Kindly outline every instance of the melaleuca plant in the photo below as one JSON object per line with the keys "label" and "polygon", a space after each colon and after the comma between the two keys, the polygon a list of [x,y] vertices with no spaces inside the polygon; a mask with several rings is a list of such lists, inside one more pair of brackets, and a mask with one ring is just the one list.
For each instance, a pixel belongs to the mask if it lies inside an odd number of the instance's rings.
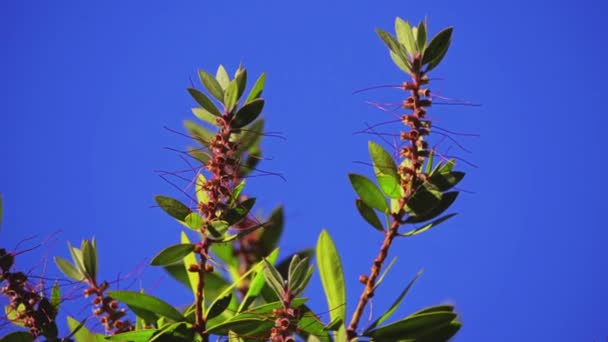
{"label": "melaleuca plant", "polygon": [[[240,65],[232,77],[222,65],[214,75],[199,70],[200,86],[187,89],[196,104],[192,111],[197,120],[185,121],[185,128],[196,145],[182,152],[195,163],[197,172],[185,200],[162,195],[155,196],[156,204],[176,221],[175,226],[181,229],[174,242],[151,258],[150,264],[166,271],[183,290],[191,292],[193,300],[188,305],[176,307],[142,289],[138,291],[123,290],[99,278],[96,239],[83,240],[79,248],[68,244],[71,261],[56,256],[55,262],[60,271],[73,282],[81,285],[83,297],[90,297],[93,315],[85,317],[67,317],[69,331],[60,335],[56,323],[61,301],[60,289],[56,284],[49,295],[32,285],[26,275],[14,269],[15,254],[0,248],[0,292],[10,300],[5,308],[7,319],[17,328],[0,341],[29,341],[45,338],[50,341],[224,341],[361,341],[448,341],[462,326],[452,305],[438,305],[425,308],[403,318],[389,321],[421,273],[416,274],[404,287],[387,310],[376,316],[370,325],[361,326],[360,321],[368,303],[384,280],[396,259],[385,265],[391,247],[397,238],[411,238],[439,225],[455,215],[447,212],[459,193],[452,188],[464,178],[464,172],[454,171],[455,160],[444,158],[430,146],[428,140],[433,125],[426,115],[432,105],[429,74],[442,61],[450,45],[452,28],[444,29],[429,40],[426,21],[413,26],[397,17],[395,25],[396,37],[382,30],[377,31],[395,63],[408,77],[400,88],[406,93],[400,119],[404,128],[394,133],[402,141],[398,153],[392,153],[376,142],[367,143],[376,181],[360,174],[350,174],[349,179],[356,194],[355,207],[365,221],[383,237],[369,273],[359,276],[363,287],[358,303],[347,303],[344,272],[338,251],[328,231],[321,231],[315,248],[280,257],[279,245],[284,220],[282,207],[277,207],[267,217],[252,214],[257,200],[247,192],[248,175],[262,171],[257,167],[262,158],[261,140],[264,135],[263,97],[266,75],[262,74],[248,87],[248,72]],[[315,310],[307,305],[306,289],[315,270],[319,274],[329,310]],[[329,318],[322,319],[315,312],[329,312]]]}

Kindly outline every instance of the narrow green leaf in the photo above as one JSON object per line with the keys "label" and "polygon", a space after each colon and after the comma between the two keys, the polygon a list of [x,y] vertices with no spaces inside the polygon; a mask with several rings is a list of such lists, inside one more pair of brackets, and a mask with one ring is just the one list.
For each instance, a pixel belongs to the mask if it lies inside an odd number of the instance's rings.
{"label": "narrow green leaf", "polygon": [[171,216],[177,219],[177,220],[184,221],[186,217],[192,212],[188,207],[179,201],[170,197],[161,195],[156,195],[155,199],[158,205],[167,213]]}
{"label": "narrow green leaf", "polygon": [[367,222],[373,227],[378,230],[384,232],[384,228],[379,218],[376,213],[372,208],[368,206],[360,199],[356,199],[356,206],[358,210],[361,215],[365,220]]}
{"label": "narrow green leaf", "polygon": [[294,296],[300,295],[306,288],[314,272],[314,266],[311,265],[301,278],[296,282],[294,282],[294,286],[291,290]]}
{"label": "narrow green leaf", "polygon": [[[248,308],[251,304],[261,293],[262,289],[265,285],[265,276],[264,272],[258,272],[253,278],[249,284],[249,288],[247,292],[243,298],[237,312],[241,312]],[[266,261],[272,264],[275,264],[278,257],[278,249],[275,249],[270,255],[266,257]]]}
{"label": "narrow green leaf", "polygon": [[314,257],[315,249],[313,248],[306,248],[308,249],[303,249],[293,253],[280,261],[275,267],[283,277],[284,279],[288,278],[289,272],[289,266],[292,257],[296,254],[302,258],[307,258],[307,264],[309,264],[311,259]]}
{"label": "narrow green leaf", "polygon": [[344,320],[346,316],[346,295],[343,270],[339,255],[335,245],[327,231],[323,230],[319,236],[316,248],[316,252],[318,268],[328,305],[331,320],[340,319]]}
{"label": "narrow green leaf", "polygon": [[255,83],[246,99],[245,103],[248,103],[255,99],[259,98],[261,95],[263,91],[265,85],[266,75],[265,73],[262,73],[258,78]]}
{"label": "narrow green leaf", "polygon": [[54,258],[55,263],[61,272],[66,276],[71,279],[76,281],[80,281],[84,280],[84,275],[67,260],[63,258],[56,256]]}
{"label": "narrow green leaf", "polygon": [[253,122],[261,113],[263,109],[264,105],[264,99],[256,99],[249,102],[242,107],[237,111],[236,115],[229,125],[234,128],[238,129],[246,126]]}
{"label": "narrow green leaf", "polygon": [[251,197],[239,203],[235,206],[226,212],[222,215],[222,219],[226,221],[231,225],[233,225],[237,223],[247,216],[250,211],[255,204],[257,198]]}
{"label": "narrow green leaf", "polygon": [[31,334],[29,332],[25,331],[16,331],[6,334],[0,338],[0,342],[33,342],[33,338]]}
{"label": "narrow green leaf", "polygon": [[[298,329],[312,335],[316,336],[320,338],[325,342],[332,341],[325,326],[321,321],[319,317],[306,306],[302,305],[300,309],[302,316],[298,322]],[[339,322],[343,322],[340,319]]]}
{"label": "narrow green leaf", "polygon": [[[433,62],[436,66],[443,57],[448,49],[451,41],[451,36],[453,31],[453,27],[448,27],[437,34],[431,41],[425,50],[423,55],[422,64],[424,65]],[[431,70],[430,65],[428,69],[427,67],[427,72]],[[439,61],[435,60],[439,59]]]}
{"label": "narrow green leaf", "polygon": [[247,79],[247,73],[246,69],[244,69],[240,65],[235,74],[235,81],[237,85],[237,101],[240,99],[246,87]]}
{"label": "narrow green leaf", "polygon": [[411,74],[413,72],[412,69],[411,64],[409,60],[403,58],[391,51],[390,50],[390,54],[391,58],[396,65],[403,71],[407,74]]}
{"label": "narrow green leaf", "polygon": [[226,70],[223,65],[219,65],[219,66],[216,73],[216,78],[218,82],[224,90],[227,88],[230,82],[230,78]]}
{"label": "narrow green leaf", "polygon": [[242,129],[236,139],[239,145],[236,153],[242,154],[244,152],[249,150],[257,144],[261,139],[264,127],[264,119],[260,117],[260,119],[255,121],[255,122],[245,129]]}
{"label": "narrow green leaf", "polygon": [[374,208],[382,212],[386,212],[390,209],[387,201],[383,194],[373,182],[367,178],[361,175],[351,173],[349,176],[350,181],[355,191],[361,199],[366,204],[370,207]]}
{"label": "narrow green leaf", "polygon": [[144,342],[149,340],[158,330],[154,329],[143,329],[141,330],[133,331],[129,331],[113,335],[107,336],[105,340],[116,341],[123,341],[140,342]]}
{"label": "narrow green leaf", "polygon": [[[266,314],[272,313],[274,309],[277,309],[283,307],[282,301],[277,301],[268,303],[253,307],[243,312],[245,314],[249,313],[250,314],[257,315],[257,317],[262,316]],[[291,305],[292,308],[297,308],[304,305],[308,300],[307,298],[293,298]]]}
{"label": "narrow green leaf", "polygon": [[83,255],[83,263],[85,268],[85,272],[89,275],[89,278],[95,281],[97,278],[97,270],[98,268],[96,252],[88,240],[84,240],[83,243],[82,253]]}
{"label": "narrow green leaf", "polygon": [[417,280],[422,274],[422,269],[416,275],[407,285],[393,303],[387,311],[370,325],[363,334],[365,336],[371,336],[370,331],[388,319],[397,309],[410,289]]}
{"label": "narrow green leaf", "polygon": [[411,27],[409,23],[398,17],[397,16],[395,23],[395,29],[398,42],[403,45],[410,56],[414,56],[418,50],[417,45],[414,39],[414,35]]}
{"label": "narrow green leaf", "polygon": [[151,265],[156,266],[165,266],[176,262],[184,259],[185,256],[194,251],[195,244],[177,244],[168,247],[164,249],[155,256],[150,263]]}
{"label": "narrow green leaf", "polygon": [[56,312],[58,311],[61,303],[61,298],[60,289],[57,281],[55,281],[55,282],[52,289],[50,302]]}
{"label": "narrow green leaf", "polygon": [[108,291],[107,295],[127,305],[131,308],[135,307],[147,311],[152,312],[160,316],[176,321],[184,321],[184,316],[179,311],[164,301],[150,295],[128,290],[120,290],[116,291]]}
{"label": "narrow green leaf", "polygon": [[202,83],[210,94],[214,97],[221,102],[223,101],[224,92],[222,87],[219,83],[214,77],[203,70],[199,70],[199,77]]}
{"label": "narrow green leaf", "polygon": [[434,209],[429,212],[419,216],[417,215],[408,217],[406,220],[407,223],[418,223],[430,220],[440,215],[451,206],[451,205],[456,199],[458,195],[458,192],[454,191],[452,192],[448,192],[443,194],[440,202],[436,205]]}
{"label": "narrow green leaf", "polygon": [[72,337],[78,342],[98,342],[105,341],[104,336],[99,334],[95,334],[88,330],[84,325],[85,319],[79,322],[72,318],[73,317],[68,316],[67,318],[70,335],[65,339]]}
{"label": "narrow green leaf", "polygon": [[454,213],[452,214],[446,215],[427,224],[419,228],[408,231],[409,232],[399,234],[399,235],[407,237],[417,235],[422,233],[442,223],[452,217],[458,214]]}
{"label": "narrow green leaf", "polygon": [[382,191],[391,198],[398,199],[403,197],[402,189],[400,183],[400,177],[397,171],[397,167],[392,157],[383,147],[372,141],[368,141],[368,146],[369,152],[373,162],[375,175]]}
{"label": "narrow green leaf", "polygon": [[82,252],[81,250],[77,248],[72,246],[70,242],[68,241],[67,243],[69,252],[70,252],[73,262],[73,264],[82,275],[86,277],[87,275],[85,270],[83,261]]}
{"label": "narrow green leaf", "polygon": [[263,273],[267,283],[273,289],[277,295],[277,297],[282,299],[284,297],[285,289],[285,282],[283,278],[273,265],[265,259],[263,259],[265,266]]}
{"label": "narrow green leaf", "polygon": [[430,150],[429,155],[427,159],[425,169],[424,171],[426,175],[430,175],[432,170],[434,158],[434,150]]}
{"label": "narrow green leaf", "polygon": [[216,116],[222,116],[222,113],[220,111],[207,96],[203,93],[194,88],[188,88],[188,91],[190,94],[199,105],[207,111],[212,114]]}
{"label": "narrow green leaf", "polygon": [[261,234],[260,239],[260,244],[263,249],[263,254],[266,255],[275,248],[283,232],[284,221],[283,206],[279,206],[273,210],[268,220],[267,224]]}
{"label": "narrow green leaf", "polygon": [[229,202],[229,206],[234,206],[235,202],[239,199],[240,194],[241,194],[244,187],[246,183],[246,181],[244,178],[234,189],[231,195]]}
{"label": "narrow green leaf", "polygon": [[227,111],[232,111],[236,104],[238,99],[238,85],[236,81],[237,80],[232,80],[226,89],[224,95],[224,104]]}
{"label": "narrow green leaf", "polygon": [[428,330],[432,330],[438,326],[448,324],[458,316],[452,312],[433,312],[424,314],[408,317],[364,334],[364,336],[371,337],[375,339],[382,339],[397,338],[401,339],[406,338],[415,338],[421,334],[425,334]]}
{"label": "narrow green leaf", "polygon": [[395,263],[397,259],[397,257],[395,256],[388,265],[383,271],[381,275],[378,278],[375,285],[374,286],[374,290],[378,288],[385,278],[389,271],[393,266]]}
{"label": "narrow green leaf", "polygon": [[[193,252],[192,252],[185,256],[183,263],[183,266],[187,274],[194,299],[196,299],[196,295],[198,282],[198,274],[195,272],[189,272],[189,266],[194,264],[198,264],[198,260]],[[185,232],[182,231],[180,237],[180,242],[183,244],[192,244]]]}
{"label": "narrow green leaf", "polygon": [[420,51],[424,51],[425,47],[426,47],[427,37],[426,27],[423,21],[420,21],[418,27],[416,41],[417,39],[418,49]]}
{"label": "narrow green leaf", "polygon": [[206,315],[206,320],[209,320],[223,313],[228,307],[232,299],[232,293],[229,293],[221,297],[216,298],[212,304],[210,306],[208,311]]}

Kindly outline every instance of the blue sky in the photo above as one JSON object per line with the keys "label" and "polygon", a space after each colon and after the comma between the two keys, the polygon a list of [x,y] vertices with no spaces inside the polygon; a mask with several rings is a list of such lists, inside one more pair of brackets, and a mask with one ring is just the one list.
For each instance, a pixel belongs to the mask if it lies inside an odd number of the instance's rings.
{"label": "blue sky", "polygon": [[[97,236],[103,276],[110,278],[129,272],[179,236],[180,227],[158,209],[151,208],[154,194],[177,194],[153,170],[180,170],[185,163],[163,147],[185,148],[189,141],[162,128],[180,129],[194,103],[185,90],[200,68],[214,71],[220,63],[233,70],[242,62],[251,74],[268,73],[265,112],[268,130],[283,132],[288,141],[266,138],[262,146],[270,158],[262,167],[285,175],[287,183],[276,177],[252,178],[247,189],[267,212],[281,202],[287,213],[284,253],[313,245],[322,227],[329,229],[344,259],[351,313],[361,290],[357,275],[368,272],[382,237],[359,218],[346,174],[352,172],[371,174],[369,167],[355,163],[368,160],[366,137],[352,133],[391,117],[368,105],[364,101],[395,101],[403,95],[396,90],[378,90],[352,96],[354,90],[381,84],[396,84],[405,80],[374,31],[376,26],[392,32],[396,15],[416,22],[428,15],[431,33],[449,25],[455,28],[451,50],[433,76],[443,78],[430,87],[443,95],[482,103],[481,107],[434,106],[430,114],[447,129],[481,134],[481,138],[458,138],[472,153],[452,148],[452,152],[480,166],[460,165],[468,174],[461,186],[475,194],[462,194],[454,207],[460,214],[434,231],[397,243],[390,253],[400,258],[374,300],[374,313],[381,313],[420,267],[426,270],[398,313],[403,316],[426,305],[450,302],[457,306],[465,326],[454,341],[588,341],[608,339],[606,253],[604,160],[606,54],[603,18],[607,5],[592,0],[543,2],[539,0],[499,2],[479,1],[385,2],[313,1],[300,2],[140,1],[119,2],[5,1],[0,3],[2,53],[0,57],[0,147],[1,151],[0,184],[5,210],[0,245],[11,248],[26,236],[37,236],[30,246],[60,230],[52,242],[21,257],[18,264],[29,268],[48,255],[66,255],[65,241]],[[159,270],[148,267],[136,282],[174,304],[185,304],[190,296]],[[317,312],[326,311],[316,276],[308,293]],[[46,274],[57,275],[51,262]],[[70,312],[78,316],[82,303]]]}

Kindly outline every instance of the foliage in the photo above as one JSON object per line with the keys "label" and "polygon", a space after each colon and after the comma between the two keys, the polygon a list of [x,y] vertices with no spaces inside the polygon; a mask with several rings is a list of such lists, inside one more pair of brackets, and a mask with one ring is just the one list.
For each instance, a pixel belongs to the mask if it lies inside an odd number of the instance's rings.
{"label": "foliage", "polygon": [[[85,286],[84,297],[92,297],[94,317],[105,327],[105,334],[91,332],[87,318],[80,321],[67,316],[69,331],[64,334],[63,341],[209,341],[211,336],[221,336],[237,341],[295,341],[296,336],[309,341],[446,341],[456,334],[461,325],[454,307],[447,305],[432,306],[401,318],[388,322],[422,273],[416,274],[395,297],[393,304],[367,327],[361,328],[359,322],[366,307],[395,261],[383,268],[391,246],[398,237],[409,238],[426,232],[453,217],[454,213],[446,213],[459,194],[453,188],[464,178],[464,172],[454,171],[455,159],[435,161],[437,154],[427,141],[432,126],[426,112],[432,104],[428,73],[435,69],[444,58],[451,42],[452,28],[443,29],[430,40],[426,21],[414,26],[398,17],[395,23],[396,37],[378,28],[377,33],[386,45],[395,64],[411,78],[400,87],[408,94],[401,107],[407,112],[400,117],[405,128],[399,134],[403,146],[396,157],[375,141],[367,143],[376,180],[355,173],[348,175],[356,197],[355,205],[363,220],[385,237],[368,273],[359,278],[364,288],[351,317],[347,317],[346,283],[340,254],[328,230],[322,230],[315,249],[303,250],[279,259],[279,240],[283,230],[283,208],[278,206],[266,219],[251,215],[257,200],[246,193],[247,176],[260,162],[262,154],[260,144],[264,131],[264,90],[266,74],[258,76],[247,93],[248,72],[240,65],[232,77],[221,64],[214,75],[202,70],[198,72],[203,89],[187,88],[197,106],[191,110],[198,121],[185,121],[185,128],[199,146],[189,148],[187,155],[199,163],[200,171],[194,181],[195,206],[188,205],[175,198],[159,195],[155,197],[157,205],[182,226],[181,242],[167,246],[152,258],[150,264],[162,268],[188,291],[192,291],[192,303],[182,309],[143,291],[110,290],[110,282],[100,280],[96,241],[84,239],[78,248],[68,244],[71,260],[55,257],[55,265],[69,279]],[[15,254],[0,248],[1,292],[10,299],[5,314],[17,330],[3,337],[1,341],[31,341],[38,338],[60,340],[56,320],[61,301],[59,287],[55,285],[49,296],[33,287],[25,274],[14,270]],[[328,307],[330,320],[324,323],[306,304],[305,291],[315,270],[319,273]],[[193,231],[197,238],[192,242],[184,231]],[[0,196],[0,224],[2,213],[2,200]]]}

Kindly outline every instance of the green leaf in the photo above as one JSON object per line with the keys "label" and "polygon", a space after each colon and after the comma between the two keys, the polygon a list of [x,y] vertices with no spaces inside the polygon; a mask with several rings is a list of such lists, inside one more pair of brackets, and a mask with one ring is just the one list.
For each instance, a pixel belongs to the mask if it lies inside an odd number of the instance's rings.
{"label": "green leaf", "polygon": [[378,278],[373,288],[374,288],[374,290],[378,288],[385,278],[389,271],[393,266],[395,263],[397,259],[397,257],[395,256],[388,265],[382,272],[382,273]]}
{"label": "green leaf", "polygon": [[401,60],[401,63],[395,63],[399,66],[401,64],[406,65],[410,65],[410,63],[402,48],[400,43],[396,41],[394,37],[387,32],[380,29],[376,29],[377,33],[382,40],[389,49],[395,56],[390,56],[394,59],[398,59]]}
{"label": "green leaf", "polygon": [[66,339],[73,337],[78,342],[98,342],[105,341],[104,336],[99,334],[94,334],[90,331],[83,325],[86,319],[80,322],[76,321],[72,317],[68,316],[67,318],[69,330],[72,333]]}
{"label": "green leaf", "polygon": [[17,308],[18,309],[14,309],[7,305],[4,308],[5,316],[6,320],[10,322],[14,325],[21,327],[24,327],[24,324],[23,319],[18,318],[20,317],[18,316],[26,310],[25,304],[21,303],[20,303]]}
{"label": "green leaf", "polygon": [[222,219],[226,221],[231,225],[233,225],[237,223],[247,216],[250,211],[255,204],[256,198],[251,197],[239,203],[234,207],[229,210],[222,215]]}
{"label": "green leaf", "polygon": [[418,44],[418,50],[423,52],[426,46],[427,36],[426,27],[423,21],[420,21],[419,25],[418,26],[417,35],[416,39]]}
{"label": "green leaf", "polygon": [[61,298],[60,289],[57,281],[55,281],[55,282],[52,289],[50,302],[53,307],[55,310],[55,312],[58,312],[61,302]]}
{"label": "green leaf", "polygon": [[170,197],[161,195],[156,195],[155,199],[157,203],[164,211],[177,220],[184,221],[186,217],[192,212],[188,207],[179,201]]}
{"label": "green leaf", "polygon": [[234,206],[235,202],[239,199],[240,194],[241,194],[246,183],[246,180],[244,179],[233,189],[229,202],[229,206]]}
{"label": "green leaf", "polygon": [[97,277],[97,272],[98,268],[96,251],[88,240],[84,240],[83,243],[82,253],[83,255],[83,262],[85,271],[89,276],[89,278],[95,281]]}
{"label": "green leaf", "polygon": [[219,66],[216,73],[216,78],[218,82],[224,90],[227,88],[230,82],[230,78],[226,70],[223,65],[219,65]]}
{"label": "green leaf", "polygon": [[188,91],[190,94],[201,107],[210,113],[216,116],[222,116],[222,114],[219,110],[207,96],[203,93],[194,88],[188,88]]}
{"label": "green leaf", "polygon": [[232,319],[208,328],[206,332],[209,334],[226,335],[230,331],[245,336],[251,336],[268,331],[274,326],[274,321],[267,319],[253,318],[239,319],[237,315]]}
{"label": "green leaf", "polygon": [[275,248],[283,232],[284,221],[283,206],[279,206],[273,210],[264,229],[261,234],[260,239],[260,244],[263,249],[263,255],[266,255]]}
{"label": "green leaf", "polygon": [[224,104],[225,106],[227,111],[232,111],[236,104],[238,99],[238,85],[236,81],[237,80],[232,80],[226,89],[224,95]]}
{"label": "green leaf", "polygon": [[[243,298],[237,312],[241,312],[250,306],[253,301],[260,295],[262,289],[265,285],[265,275],[263,271],[257,273],[250,282],[248,291]],[[278,249],[275,249],[267,258],[266,256],[266,261],[272,264],[276,263],[278,256]]]}
{"label": "green leaf", "polygon": [[261,113],[263,109],[264,105],[264,99],[256,99],[249,102],[242,107],[237,111],[236,115],[229,125],[234,128],[238,129],[246,126],[253,122]]}
{"label": "green leaf", "polygon": [[239,98],[240,99],[246,87],[247,79],[247,73],[246,69],[244,69],[240,65],[235,74],[235,81],[237,84],[237,102]]}
{"label": "green leaf", "polygon": [[211,238],[215,240],[219,240],[223,239],[229,227],[229,223],[227,221],[219,220],[214,220],[216,221],[211,221],[209,225],[207,227],[208,236]]}
{"label": "green leaf", "polygon": [[255,99],[259,98],[261,95],[263,91],[265,85],[266,75],[265,73],[262,73],[256,81],[247,98],[246,99],[245,103],[248,103]]}
{"label": "green leaf", "polygon": [[290,289],[293,295],[296,296],[301,294],[306,288],[313,274],[314,270],[314,266],[310,265],[308,268],[303,274],[303,276],[296,281],[294,281],[294,286]]}
{"label": "green leaf", "polygon": [[422,64],[432,63],[434,67],[428,66],[426,72],[427,72],[439,64],[439,63],[447,51],[449,47],[451,40],[451,36],[453,31],[453,27],[448,27],[437,34],[431,41],[425,50],[423,55]]}
{"label": "green leaf", "polygon": [[191,109],[193,114],[199,119],[212,125],[217,126],[217,116],[215,116],[208,111],[203,108],[199,107],[196,107]]}
{"label": "green leaf", "polygon": [[213,76],[202,70],[199,70],[199,77],[202,83],[210,94],[218,100],[223,101],[224,92],[222,87],[217,80]]}
{"label": "green leaf", "polygon": [[143,342],[147,341],[159,330],[153,329],[142,329],[144,330],[130,331],[108,336],[107,335],[106,340],[115,341],[122,341]]}
{"label": "green leaf", "polygon": [[173,307],[164,301],[158,298],[145,294],[133,291],[125,290],[121,290],[117,291],[108,291],[107,295],[127,305],[131,308],[135,307],[143,310],[148,311],[175,321],[183,321],[184,319],[183,315]]}
{"label": "green leaf", "polygon": [[429,182],[442,192],[450,189],[456,185],[464,178],[465,174],[464,172],[455,171],[446,173],[438,172],[429,177]]}
{"label": "green leaf", "polygon": [[442,196],[442,192],[430,188],[426,186],[420,186],[416,191],[412,197],[407,200],[406,205],[406,210],[410,215],[417,216],[422,216],[432,211],[436,207],[438,206],[441,201]]}
{"label": "green leaf", "polygon": [[340,319],[344,320],[346,316],[346,296],[344,278],[341,261],[336,247],[327,231],[323,230],[318,239],[316,250],[317,261],[319,273],[322,283],[327,301],[330,314],[331,320]]}
{"label": "green leaf", "polygon": [[[323,342],[329,341],[333,341],[330,338],[325,326],[321,321],[318,316],[313,313],[306,305],[302,305],[301,309],[302,316],[298,322],[298,329],[307,333],[321,338]],[[343,320],[339,320],[340,324]]]}
{"label": "green leaf", "polygon": [[419,228],[408,231],[409,232],[399,234],[399,235],[407,237],[417,235],[422,233],[438,225],[452,217],[458,214],[454,213],[442,217],[431,222]]}
{"label": "green leaf", "polygon": [[68,240],[67,244],[73,261],[74,268],[75,266],[79,272],[86,278],[87,275],[85,270],[84,267],[83,259],[81,250],[77,248],[72,246],[70,242]]}
{"label": "green leaf", "polygon": [[454,312],[454,306],[445,304],[443,305],[439,305],[428,307],[418,311],[410,316],[413,316],[422,314],[426,313],[435,312],[445,311]]}
{"label": "green leaf", "polygon": [[255,122],[245,129],[241,129],[241,133],[239,133],[236,140],[239,145],[237,151],[237,153],[241,154],[246,151],[250,150],[252,148],[257,145],[261,138],[263,131],[264,126],[264,122],[263,118],[261,118]]}
{"label": "green leaf", "polygon": [[392,157],[383,147],[372,141],[368,141],[368,146],[369,152],[373,162],[375,175],[382,191],[391,198],[395,199],[399,199],[403,197],[402,188],[400,184],[400,177],[397,171],[397,167]]}
{"label": "green leaf", "polygon": [[418,50],[410,24],[397,16],[395,23],[395,29],[398,42],[403,45],[410,56],[414,56]]}
{"label": "green leaf", "polygon": [[[196,300],[196,296],[198,281],[198,274],[195,272],[189,272],[188,270],[190,265],[198,264],[197,258],[193,252],[192,252],[185,256],[183,263],[183,266],[187,274],[189,281],[190,287],[192,291],[193,296]],[[183,244],[190,244],[191,242],[185,232],[182,231],[180,237],[180,242]]]}
{"label": "green leaf", "polygon": [[391,50],[390,53],[391,58],[396,65],[403,71],[407,74],[411,74],[413,72],[410,61],[401,57],[393,52]]}
{"label": "green leaf", "polygon": [[374,329],[376,327],[381,324],[389,318],[397,309],[400,305],[406,295],[413,285],[422,274],[422,269],[416,275],[407,285],[393,303],[387,311],[370,325],[363,334],[365,336],[371,336],[373,335],[368,335],[370,330]]}
{"label": "green leaf", "polygon": [[204,224],[204,220],[199,214],[195,212],[192,212],[186,216],[184,220],[184,222],[188,228],[189,228],[196,231],[200,231]]}
{"label": "green leaf", "polygon": [[264,258],[263,261],[265,263],[265,267],[263,273],[267,283],[271,288],[276,293],[277,297],[282,299],[284,297],[285,289],[285,281],[283,278],[273,265]]}
{"label": "green leaf", "polygon": [[228,307],[232,299],[232,293],[229,293],[221,297],[216,298],[212,304],[210,306],[208,311],[206,315],[206,320],[209,320],[223,313]]}
{"label": "green leaf", "polygon": [[205,177],[202,173],[199,173],[197,177],[195,190],[197,199],[199,203],[202,203],[207,204],[209,201],[209,196],[207,192],[203,187],[204,185],[207,181]]}
{"label": "green leaf", "polygon": [[434,157],[434,150],[430,150],[429,155],[427,159],[425,169],[424,171],[426,175],[430,175],[432,170]]}
{"label": "green leaf", "polygon": [[71,279],[76,281],[80,281],[84,280],[84,275],[67,260],[63,258],[56,256],[54,258],[55,263],[61,272],[66,276]]}
{"label": "green leaf", "polygon": [[349,176],[350,181],[354,189],[363,202],[369,206],[378,210],[382,212],[386,212],[390,209],[387,201],[383,194],[373,182],[367,178],[361,175],[351,173]]}
{"label": "green leaf", "polygon": [[194,251],[195,244],[177,244],[168,247],[164,249],[155,256],[150,263],[151,265],[156,266],[165,266],[176,262],[184,259],[185,256]]}
{"label": "green leaf", "polygon": [[440,202],[436,205],[434,209],[427,213],[423,215],[416,215],[408,217],[405,222],[410,223],[418,223],[430,220],[440,215],[451,206],[451,205],[456,199],[459,193],[455,191],[453,192],[448,192],[443,194]]}
{"label": "green leaf", "polygon": [[205,128],[189,120],[184,120],[184,126],[189,132],[192,137],[203,146],[206,148],[209,148],[209,144],[215,135]]}
{"label": "green leaf", "polygon": [[31,334],[29,332],[25,331],[15,331],[3,336],[0,338],[0,342],[33,342],[33,338]]}
{"label": "green leaf", "polygon": [[367,222],[373,227],[378,230],[384,232],[384,228],[379,218],[373,209],[365,204],[361,199],[356,199],[356,206],[358,210],[361,215],[365,220]]}
{"label": "green leaf", "polygon": [[450,324],[451,321],[455,319],[457,315],[452,312],[432,312],[408,317],[366,333],[364,336],[371,337],[375,339],[381,339],[386,340],[400,338],[398,339],[411,338],[415,339],[419,336],[425,334],[439,326]]}

